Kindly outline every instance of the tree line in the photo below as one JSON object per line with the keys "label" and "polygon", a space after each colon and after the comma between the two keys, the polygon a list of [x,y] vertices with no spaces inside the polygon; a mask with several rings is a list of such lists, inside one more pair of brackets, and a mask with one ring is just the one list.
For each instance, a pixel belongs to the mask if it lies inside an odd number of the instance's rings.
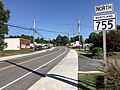
{"label": "tree line", "polygon": [[37,37],[36,39],[32,36],[21,34],[23,35],[18,36],[20,35],[15,36],[11,36],[13,35],[9,36],[9,38],[18,38],[29,39],[32,44],[35,40],[36,43],[50,43],[54,45],[55,46],[64,46],[68,44],[69,42],[69,38],[67,36],[63,36],[59,35],[56,37],[57,38],[52,40],[48,39],[50,40],[46,40],[43,38]]}
{"label": "tree line", "polygon": [[[120,52],[120,25],[117,25],[117,30],[107,31],[106,36],[106,43],[107,47],[105,48],[107,48],[107,52],[116,51]],[[102,32],[96,33],[94,32],[89,35],[89,38],[86,39],[85,42],[88,43],[93,43],[93,49],[95,47],[99,47],[103,48],[103,36]]]}

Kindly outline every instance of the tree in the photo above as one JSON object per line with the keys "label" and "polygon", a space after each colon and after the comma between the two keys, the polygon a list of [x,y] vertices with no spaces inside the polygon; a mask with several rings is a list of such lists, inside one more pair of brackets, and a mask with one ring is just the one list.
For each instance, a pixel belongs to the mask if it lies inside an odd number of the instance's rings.
{"label": "tree", "polygon": [[59,46],[64,46],[68,44],[69,44],[69,38],[66,36],[64,36],[58,35],[56,39],[56,41],[54,38],[53,43],[53,44]]}
{"label": "tree", "polygon": [[45,43],[45,41],[42,37],[40,40],[40,43]]}
{"label": "tree", "polygon": [[57,44],[56,40],[54,39],[53,38],[52,43],[55,47]]}
{"label": "tree", "polygon": [[35,42],[37,43],[40,43],[40,38],[38,36],[36,40],[35,38]]}
{"label": "tree", "polygon": [[[120,36],[116,34],[110,34],[110,33],[105,36],[107,36],[106,39],[106,47],[107,45],[106,49],[107,47],[107,52],[114,51],[120,51]],[[103,48],[103,37],[104,36],[100,35],[96,37],[93,42],[94,46],[95,47],[99,47]]]}
{"label": "tree", "polygon": [[88,36],[90,37],[86,39],[85,42],[88,43],[93,43],[93,41],[98,35],[98,34],[93,32]]}
{"label": "tree", "polygon": [[120,30],[120,25],[117,25],[117,30]]}
{"label": "tree", "polygon": [[[76,36],[71,38],[71,42],[79,41],[79,36]],[[81,35],[80,38],[80,44],[83,44],[83,39]]]}
{"label": "tree", "polygon": [[69,42],[69,38],[67,36],[63,36],[61,40],[61,44],[64,46],[68,44]]}
{"label": "tree", "polygon": [[7,23],[10,17],[10,11],[8,10],[4,10],[4,5],[1,0],[0,1],[0,50],[2,51],[6,45],[5,41],[4,43],[5,34],[8,34],[8,26],[5,24],[3,23]]}
{"label": "tree", "polygon": [[61,35],[58,35],[56,39],[57,46],[60,46],[61,45],[62,37]]}
{"label": "tree", "polygon": [[9,38],[18,38],[29,39],[32,44],[33,42],[34,37],[32,36],[22,34],[21,36],[17,35],[18,36],[14,36],[10,35]]}

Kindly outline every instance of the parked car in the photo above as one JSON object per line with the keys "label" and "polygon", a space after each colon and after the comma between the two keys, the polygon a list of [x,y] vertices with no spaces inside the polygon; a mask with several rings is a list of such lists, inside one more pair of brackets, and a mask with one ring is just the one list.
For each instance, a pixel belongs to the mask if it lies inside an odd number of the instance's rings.
{"label": "parked car", "polygon": [[34,50],[42,50],[42,46],[36,46]]}

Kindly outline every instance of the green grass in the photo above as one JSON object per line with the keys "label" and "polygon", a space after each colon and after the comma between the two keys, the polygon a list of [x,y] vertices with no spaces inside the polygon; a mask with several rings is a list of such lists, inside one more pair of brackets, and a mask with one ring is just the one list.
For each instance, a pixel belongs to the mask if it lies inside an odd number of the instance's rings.
{"label": "green grass", "polygon": [[113,58],[114,57],[120,57],[120,52],[111,52]]}
{"label": "green grass", "polygon": [[1,54],[0,52],[0,57],[9,56],[13,55],[24,54],[28,53],[35,52],[35,50],[4,50],[4,52],[3,50]]}
{"label": "green grass", "polygon": [[79,59],[80,58],[92,58],[92,55],[90,51],[77,51]]}
{"label": "green grass", "polygon": [[103,74],[97,73],[86,73],[82,74],[84,73],[80,74],[79,72],[78,77],[78,90],[96,90],[96,77],[100,75],[101,75]]}

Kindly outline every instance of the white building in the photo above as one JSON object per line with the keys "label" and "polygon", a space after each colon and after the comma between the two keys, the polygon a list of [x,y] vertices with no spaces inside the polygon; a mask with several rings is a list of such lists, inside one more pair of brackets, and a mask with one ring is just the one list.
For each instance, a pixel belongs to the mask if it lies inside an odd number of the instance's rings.
{"label": "white building", "polygon": [[7,38],[3,41],[5,41],[6,44],[7,42],[7,48],[3,49],[6,50],[19,50],[26,49],[30,49],[30,40],[26,39],[18,38]]}

